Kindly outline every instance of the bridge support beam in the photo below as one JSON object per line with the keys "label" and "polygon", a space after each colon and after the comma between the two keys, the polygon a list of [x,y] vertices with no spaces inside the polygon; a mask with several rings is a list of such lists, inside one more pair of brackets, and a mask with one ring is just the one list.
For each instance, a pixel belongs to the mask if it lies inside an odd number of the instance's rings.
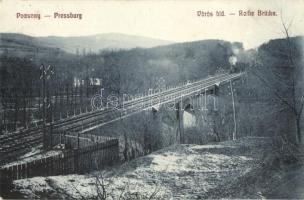
{"label": "bridge support beam", "polygon": [[176,137],[177,143],[182,144],[184,143],[184,120],[183,116],[184,112],[183,105],[182,101],[176,104],[176,110],[177,122],[177,126]]}

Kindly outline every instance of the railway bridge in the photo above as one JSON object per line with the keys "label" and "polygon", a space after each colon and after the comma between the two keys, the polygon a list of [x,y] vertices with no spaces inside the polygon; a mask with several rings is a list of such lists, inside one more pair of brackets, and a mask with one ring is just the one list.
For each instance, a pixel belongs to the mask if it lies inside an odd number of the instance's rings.
{"label": "railway bridge", "polygon": [[[73,116],[40,126],[17,132],[5,135],[0,137],[0,161],[4,163],[17,155],[16,153],[30,146],[34,146],[42,143],[46,146],[52,146],[47,140],[47,136],[60,133],[79,133],[84,134],[89,131],[117,121],[148,109],[157,110],[157,107],[166,104],[171,108],[177,110],[178,112],[183,109],[182,105],[183,99],[190,98],[196,95],[204,94],[213,90],[221,85],[230,84],[233,104],[234,107],[234,100],[232,86],[232,81],[239,79],[244,73],[223,73],[200,80],[177,85],[177,86],[170,87],[164,90],[150,93],[146,95],[139,95],[135,98],[115,102],[115,106],[108,106],[104,108],[97,108],[92,110],[92,111]],[[180,132],[180,142],[182,142],[182,135]]]}

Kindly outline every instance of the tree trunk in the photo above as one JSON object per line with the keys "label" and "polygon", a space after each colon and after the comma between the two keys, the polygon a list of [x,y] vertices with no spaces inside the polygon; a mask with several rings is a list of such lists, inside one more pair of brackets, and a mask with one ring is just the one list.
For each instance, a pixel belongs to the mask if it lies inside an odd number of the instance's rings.
{"label": "tree trunk", "polygon": [[27,99],[26,92],[27,91],[23,91],[23,126],[26,130],[27,126],[27,112],[26,107],[27,109],[27,104],[26,97]]}
{"label": "tree trunk", "polygon": [[3,104],[3,128],[6,132],[7,128],[7,122],[6,118],[7,110],[7,105],[5,104]]}
{"label": "tree trunk", "polygon": [[126,133],[124,133],[124,144],[125,144],[123,152],[124,157],[125,161],[128,161],[129,158],[128,153],[129,146],[128,139]]}
{"label": "tree trunk", "polygon": [[69,86],[70,85],[66,84],[66,103],[68,109],[69,107]]}
{"label": "tree trunk", "polygon": [[19,103],[17,99],[17,98],[16,96],[15,105],[15,109],[14,124],[14,131],[17,130],[18,115],[19,109]]}
{"label": "tree trunk", "polygon": [[296,130],[298,142],[300,145],[302,141],[301,128],[300,121],[301,123],[301,117],[296,117]]}
{"label": "tree trunk", "polygon": [[41,88],[39,88],[38,91],[38,110],[39,116],[43,116],[41,114]]}
{"label": "tree trunk", "polygon": [[[3,129],[3,119],[4,113],[4,109],[2,109],[0,113],[0,135],[2,135]],[[3,111],[3,115],[2,113]]]}

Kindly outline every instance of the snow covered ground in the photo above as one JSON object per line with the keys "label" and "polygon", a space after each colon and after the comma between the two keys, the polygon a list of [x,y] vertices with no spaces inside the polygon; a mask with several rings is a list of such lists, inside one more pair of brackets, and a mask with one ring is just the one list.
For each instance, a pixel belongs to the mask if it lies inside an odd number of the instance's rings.
{"label": "snow covered ground", "polygon": [[104,188],[107,194],[107,199],[194,199],[207,198],[206,193],[211,190],[215,190],[225,183],[229,184],[235,181],[249,172],[257,166],[260,158],[262,160],[261,147],[267,143],[267,138],[246,138],[236,141],[229,141],[216,144],[206,145],[177,145],[166,148],[124,164],[113,168],[84,175],[75,175],[43,177],[38,177],[14,181],[15,186],[25,197],[30,198],[44,197],[55,198],[64,197],[69,198],[84,199],[93,198],[100,194],[104,184]]}

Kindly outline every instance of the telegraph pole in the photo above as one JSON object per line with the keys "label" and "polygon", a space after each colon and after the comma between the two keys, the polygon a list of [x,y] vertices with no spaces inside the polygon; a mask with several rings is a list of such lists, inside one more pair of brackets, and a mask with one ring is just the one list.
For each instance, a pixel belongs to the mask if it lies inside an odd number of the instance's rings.
{"label": "telegraph pole", "polygon": [[55,72],[51,70],[51,66],[49,65],[46,69],[44,64],[42,64],[40,68],[41,72],[40,80],[41,79],[42,79],[43,99],[43,111],[42,115],[43,121],[43,147],[46,151],[47,147],[47,141],[46,118],[46,79],[49,79],[54,73]]}
{"label": "telegraph pole", "polygon": [[234,126],[233,136],[233,140],[236,140],[237,129],[236,118],[235,103],[234,96],[234,92],[232,86],[232,82],[230,79],[230,87],[232,99],[233,112]]}

